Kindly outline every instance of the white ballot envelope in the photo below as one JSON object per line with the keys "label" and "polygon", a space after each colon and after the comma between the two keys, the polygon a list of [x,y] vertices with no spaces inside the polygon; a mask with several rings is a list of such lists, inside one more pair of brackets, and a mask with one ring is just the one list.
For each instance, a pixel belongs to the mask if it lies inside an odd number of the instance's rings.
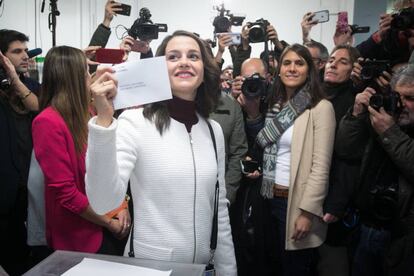
{"label": "white ballot envelope", "polygon": [[118,81],[118,90],[117,95],[113,100],[115,110],[166,100],[172,98],[171,90],[165,57],[163,56],[158,57],[136,60],[115,65],[112,67],[115,71],[115,75]]}

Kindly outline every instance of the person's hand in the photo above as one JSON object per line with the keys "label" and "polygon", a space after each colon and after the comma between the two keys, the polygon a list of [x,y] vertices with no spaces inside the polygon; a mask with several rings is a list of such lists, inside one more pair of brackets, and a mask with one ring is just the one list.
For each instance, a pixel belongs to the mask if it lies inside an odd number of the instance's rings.
{"label": "person's hand", "polygon": [[226,47],[230,46],[232,42],[232,36],[230,34],[224,33],[222,34],[220,34],[216,37],[218,37],[218,44],[217,42],[218,47],[218,51],[222,53],[224,52]]}
{"label": "person's hand", "polygon": [[378,35],[379,33],[379,36],[382,40],[386,38],[388,32],[391,27],[391,22],[393,18],[392,14],[381,14],[380,17]]}
{"label": "person's hand", "polygon": [[363,62],[363,58],[358,58],[358,61],[353,63],[353,67],[350,78],[356,87],[362,83],[361,73],[362,67],[361,63]]}
{"label": "person's hand", "polygon": [[356,95],[355,101],[354,103],[352,115],[356,117],[357,116],[361,114],[366,110],[369,105],[369,101],[372,95],[374,95],[376,92],[373,88],[369,87],[367,87],[364,91]]}
{"label": "person's hand", "polygon": [[241,93],[237,99],[237,100],[242,108],[246,113],[247,114],[247,118],[252,120],[257,118],[261,115],[260,110],[260,97],[250,98],[246,97],[242,94]]}
{"label": "person's hand", "polygon": [[122,231],[122,226],[119,221],[119,220],[111,218],[107,224],[106,227],[114,236],[118,236]]}
{"label": "person's hand", "polygon": [[[257,170],[254,171],[254,172],[246,174],[245,176],[250,179],[256,179],[260,177],[261,175],[261,173]],[[250,161],[253,159],[249,156],[247,156],[246,155],[245,160]]]}
{"label": "person's hand", "polygon": [[103,25],[104,25],[109,28],[111,22],[114,16],[116,16],[116,11],[120,11],[123,9],[119,7],[121,6],[121,4],[112,0],[108,0],[105,5],[105,9]]}
{"label": "person's hand", "polygon": [[372,106],[368,106],[368,110],[370,114],[370,118],[371,124],[374,129],[377,133],[381,135],[383,133],[389,128],[395,124],[395,122],[394,118],[385,111],[383,107],[380,108],[379,111],[375,110]]}
{"label": "person's hand", "polygon": [[247,50],[249,47],[249,34],[250,28],[249,28],[246,23],[242,28],[241,36],[242,40],[242,44],[243,50]]}
{"label": "person's hand", "polygon": [[237,77],[233,79],[233,81],[231,91],[232,95],[234,98],[238,98],[241,93],[241,89],[244,79],[245,78],[241,76],[237,76]]}
{"label": "person's hand", "polygon": [[122,59],[124,61],[126,61],[128,58],[129,54],[131,51],[134,44],[134,40],[136,40],[130,36],[125,36],[122,40],[119,47],[120,47],[121,50],[124,50],[124,55]]}
{"label": "person's hand", "polygon": [[378,85],[382,88],[385,88],[389,86],[392,76],[389,72],[385,71],[383,71],[381,75],[377,78],[375,80]]}
{"label": "person's hand", "polygon": [[295,222],[295,227],[294,232],[291,238],[296,241],[300,240],[306,237],[308,234],[312,225],[312,221],[313,215],[310,213],[302,210],[302,212],[298,217]]}
{"label": "person's hand", "polygon": [[131,224],[131,219],[130,214],[128,209],[124,209],[119,212],[118,213],[115,218],[117,218],[119,222],[119,223],[122,227],[121,231],[118,233],[117,237],[121,239],[128,235],[130,230]]}
{"label": "person's hand", "polygon": [[83,49],[83,51],[85,54],[87,58],[87,64],[90,65],[98,65],[101,63],[92,60],[95,59],[96,50],[97,50],[102,47],[100,46],[88,46],[87,48]]}
{"label": "person's hand", "polygon": [[269,24],[268,26],[267,24],[267,30],[266,28],[268,40],[272,41],[275,45],[279,43],[278,35],[276,30],[273,25]]}
{"label": "person's hand", "polygon": [[5,55],[4,56],[0,50],[0,65],[2,65],[6,72],[6,73],[12,84],[16,83],[15,82],[20,80],[18,75],[14,66],[9,59]]}
{"label": "person's hand", "polygon": [[113,100],[116,95],[117,91],[117,82],[113,74],[108,72],[104,72],[99,78],[94,81],[90,87],[91,93],[94,100],[94,105],[96,109],[97,113],[97,118],[96,123],[101,126],[108,127],[112,123],[112,119],[114,112],[113,104]]}
{"label": "person's hand", "polygon": [[333,38],[335,47],[336,46],[341,45],[350,45],[352,46],[354,42],[354,38],[352,34],[352,30],[350,26],[348,26],[345,32],[341,31],[338,25],[336,26],[336,30]]}
{"label": "person's hand", "polygon": [[312,20],[314,13],[310,12],[307,12],[303,17],[301,24],[302,31],[302,35],[303,43],[312,41],[311,40],[310,36],[310,32],[313,26],[314,26],[319,23],[318,22],[317,20]]}
{"label": "person's hand", "polygon": [[338,217],[332,214],[328,213],[327,213],[323,216],[323,220],[324,222],[330,224],[328,223],[333,223],[337,221],[338,221]]}

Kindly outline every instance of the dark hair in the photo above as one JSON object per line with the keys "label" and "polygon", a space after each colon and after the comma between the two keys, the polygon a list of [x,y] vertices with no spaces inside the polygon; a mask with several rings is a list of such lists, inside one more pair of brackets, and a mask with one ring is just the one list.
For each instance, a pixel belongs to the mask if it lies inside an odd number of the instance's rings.
{"label": "dark hair", "polygon": [[353,64],[353,63],[357,62],[359,57],[361,56],[357,48],[350,46],[351,45],[341,44],[343,45],[338,45],[335,47],[333,49],[330,54],[330,56],[338,50],[343,49],[344,49],[348,52],[352,66]]}
{"label": "dark hair", "polygon": [[17,41],[25,42],[29,41],[29,38],[24,34],[15,30],[1,29],[0,32],[0,50],[4,55],[8,50],[9,46],[12,42]]}
{"label": "dark hair", "polygon": [[327,49],[322,43],[312,40],[306,43],[303,45],[309,48],[316,48],[318,49],[320,54],[319,55],[320,60],[324,61],[326,62],[329,58],[329,54]]}
{"label": "dark hair", "polygon": [[40,97],[39,101],[40,109],[42,110],[49,106],[53,107],[62,117],[69,129],[73,138],[76,150],[79,153],[83,151],[87,142],[87,124],[89,116],[90,93],[86,83],[87,69],[87,63],[85,55],[81,50],[67,46],[59,46],[51,49],[46,55],[44,65]]}
{"label": "dark hair", "polygon": [[309,91],[311,98],[311,106],[309,107],[314,107],[321,100],[325,98],[325,96],[321,88],[318,74],[312,60],[312,57],[309,51],[305,46],[298,44],[294,44],[285,48],[281,55],[279,64],[278,64],[272,89],[274,93],[270,93],[268,97],[269,109],[276,103],[280,101],[285,102],[288,100],[286,91],[285,86],[282,82],[280,76],[279,76],[284,57],[288,52],[292,51],[305,60],[305,61],[308,66],[308,74],[304,86],[306,83],[309,87]]}
{"label": "dark hair", "polygon": [[[171,39],[178,36],[186,36],[194,39],[199,46],[204,66],[204,79],[200,86],[197,89],[197,93],[195,101],[197,111],[202,117],[207,118],[211,112],[215,109],[220,95],[220,90],[219,86],[220,82],[220,76],[221,72],[212,55],[208,51],[203,41],[193,33],[181,30],[178,30],[165,38],[157,49],[156,56],[161,56],[165,55],[166,48]],[[169,127],[170,119],[166,102],[161,102],[150,104],[144,106],[143,114],[145,118],[155,123],[156,127],[159,131],[161,133]]]}

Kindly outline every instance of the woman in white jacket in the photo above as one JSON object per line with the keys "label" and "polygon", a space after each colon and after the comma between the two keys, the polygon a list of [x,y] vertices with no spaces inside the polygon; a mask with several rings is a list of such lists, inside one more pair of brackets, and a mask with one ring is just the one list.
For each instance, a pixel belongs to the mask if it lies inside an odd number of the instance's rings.
{"label": "woman in white jacket", "polygon": [[[116,80],[107,72],[98,79],[91,88],[98,115],[89,122],[86,188],[91,205],[97,213],[104,213],[119,206],[125,195],[129,179],[134,206],[133,248],[136,257],[141,258],[188,263],[196,263],[207,264],[210,256],[210,240],[214,205],[215,183],[219,178],[218,238],[215,260],[216,269],[220,275],[237,275],[233,244],[229,222],[224,177],[224,141],[222,132],[218,123],[210,121],[217,146],[217,162],[212,138],[207,123],[208,115],[214,107],[219,96],[219,68],[207,51],[202,41],[192,33],[177,30],[173,35],[166,37],[158,49],[157,56],[166,56],[173,99],[168,101],[146,105],[142,108],[124,111],[118,120],[113,119],[113,111],[111,99],[116,95]],[[128,244],[125,253],[129,250]]]}

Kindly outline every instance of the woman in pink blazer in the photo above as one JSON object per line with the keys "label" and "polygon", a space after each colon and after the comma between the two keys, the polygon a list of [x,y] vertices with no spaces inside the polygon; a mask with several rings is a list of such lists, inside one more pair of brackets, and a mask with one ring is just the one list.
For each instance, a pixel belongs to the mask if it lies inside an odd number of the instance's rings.
{"label": "woman in pink blazer", "polygon": [[129,223],[127,210],[121,212],[119,219],[113,219],[105,215],[97,215],[90,206],[85,191],[85,157],[87,138],[87,124],[89,117],[90,94],[89,87],[91,80],[85,55],[81,50],[65,46],[59,46],[51,49],[46,56],[44,66],[41,97],[40,102],[41,113],[33,121],[32,127],[34,151],[44,175],[45,185],[46,235],[48,246],[55,250],[68,250],[95,253],[116,254],[111,245],[113,244],[112,235],[104,235],[104,230],[116,235],[123,237],[128,233]]}

